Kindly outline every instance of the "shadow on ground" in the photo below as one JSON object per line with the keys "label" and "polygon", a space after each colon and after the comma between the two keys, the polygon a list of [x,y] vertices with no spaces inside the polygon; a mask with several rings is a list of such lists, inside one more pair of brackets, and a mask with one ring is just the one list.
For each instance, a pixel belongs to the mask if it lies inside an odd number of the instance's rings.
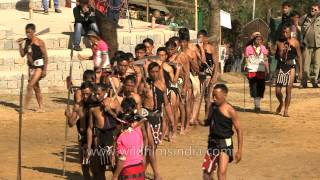
{"label": "shadow on ground", "polygon": [[[62,169],[58,169],[47,167],[34,167],[22,166],[22,168],[29,169],[43,173],[45,173],[55,175],[55,177],[62,177]],[[65,171],[65,177],[63,178],[70,180],[77,180],[82,179],[82,175],[78,172],[72,171]]]}
{"label": "shadow on ground", "polygon": [[[69,163],[78,163],[80,162],[79,157],[79,147],[76,145],[72,146],[69,146],[67,149],[67,154],[66,161]],[[62,150],[61,152],[53,153],[51,154],[58,156],[62,162],[63,160],[63,153],[64,153]]]}
{"label": "shadow on ground", "polygon": [[[50,97],[54,103],[55,102],[61,104],[67,104],[68,103],[68,99],[67,98],[57,97]],[[70,104],[73,104],[74,102],[71,98],[70,100]]]}
{"label": "shadow on ground", "polygon": [[258,113],[259,112],[256,112],[252,109],[245,108],[237,106],[232,106],[237,110],[235,111],[243,112],[247,112],[261,114],[276,114],[274,112],[262,110]]}
{"label": "shadow on ground", "polygon": [[20,106],[14,103],[2,101],[0,101],[0,105],[1,105],[11,108],[16,109],[20,107]]}

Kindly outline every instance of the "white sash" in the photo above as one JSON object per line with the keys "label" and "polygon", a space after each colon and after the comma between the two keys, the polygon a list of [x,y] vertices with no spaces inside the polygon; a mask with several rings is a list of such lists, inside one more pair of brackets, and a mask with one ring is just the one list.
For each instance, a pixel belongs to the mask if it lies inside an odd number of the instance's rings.
{"label": "white sash", "polygon": [[42,59],[36,59],[38,60],[34,60],[33,64],[35,67],[39,67],[44,66],[44,60]]}

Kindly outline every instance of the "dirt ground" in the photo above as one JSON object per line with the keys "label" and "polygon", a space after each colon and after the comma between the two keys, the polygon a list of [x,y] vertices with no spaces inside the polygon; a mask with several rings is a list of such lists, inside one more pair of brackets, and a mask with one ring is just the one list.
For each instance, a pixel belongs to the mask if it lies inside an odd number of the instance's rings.
{"label": "dirt ground", "polygon": [[[293,180],[298,179],[320,179],[320,103],[320,89],[293,89],[292,103],[289,112],[291,117],[287,118],[269,113],[269,88],[266,89],[265,97],[262,103],[263,113],[257,114],[249,111],[253,108],[248,92],[248,85],[246,85],[246,109],[244,113],[243,92],[243,79],[238,75],[226,75],[222,78],[227,81],[230,91],[228,98],[231,104],[237,107],[244,132],[244,140],[243,159],[239,164],[231,163],[228,170],[228,179],[246,180],[283,179]],[[62,177],[62,154],[63,150],[65,121],[64,112],[67,94],[52,94],[45,95],[46,113],[26,112],[23,117],[22,142],[22,179],[42,179],[46,180],[61,179],[81,179],[81,171],[78,163],[77,136],[75,127],[69,130],[68,157],[66,167],[66,177]],[[165,142],[159,149],[159,155],[158,159],[160,171],[164,180],[196,180],[201,179],[201,165],[206,146],[208,128],[198,126],[193,128],[187,135],[180,136],[172,143]],[[0,180],[7,180],[16,179],[18,136],[18,114],[15,110],[18,106],[18,96],[0,96],[0,103]],[[274,88],[272,88],[272,105],[274,110],[277,104],[274,94]],[[31,107],[35,107],[35,98]]]}

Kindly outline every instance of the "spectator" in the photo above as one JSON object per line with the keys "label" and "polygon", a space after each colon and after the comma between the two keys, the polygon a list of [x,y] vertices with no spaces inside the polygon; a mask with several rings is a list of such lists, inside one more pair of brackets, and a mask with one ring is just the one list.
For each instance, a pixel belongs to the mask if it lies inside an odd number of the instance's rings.
{"label": "spectator", "polygon": [[[42,5],[44,9],[44,14],[48,15],[49,14],[48,10],[49,6],[49,0],[42,0]],[[59,8],[59,0],[54,0],[54,4],[55,12],[58,13],[62,13],[62,12]]]}
{"label": "spectator", "polygon": [[301,26],[299,24],[300,16],[299,12],[295,11],[292,11],[291,16],[290,14],[291,24],[291,36],[292,38],[296,38],[300,42],[302,41],[301,30]]}
{"label": "spectator", "polygon": [[291,9],[292,11],[291,5],[290,3],[286,1],[287,2],[282,3],[282,25],[289,24],[291,24],[290,13],[291,15]]}
{"label": "spectator", "polygon": [[[318,3],[314,3],[311,7],[310,13],[305,15],[302,19],[302,28],[303,42],[305,46],[304,53],[303,79],[301,83],[301,88],[306,88],[307,86],[307,80],[310,79],[310,72],[314,72],[315,73],[315,77],[311,80],[312,85],[314,88],[318,88],[318,80],[320,65],[320,28],[319,30],[320,22],[320,12],[319,14],[320,4]],[[314,62],[313,66],[310,66],[312,61],[312,56]]]}
{"label": "spectator", "polygon": [[100,33],[99,32],[96,22],[95,16],[95,12],[94,8],[90,6],[88,0],[80,0],[79,5],[74,8],[73,11],[74,16],[75,20],[74,42],[74,50],[79,51],[81,51],[80,44],[82,32],[87,32],[90,30],[92,30],[96,32],[96,33]]}
{"label": "spectator", "polygon": [[245,50],[246,65],[248,73],[248,77],[250,88],[250,94],[253,99],[254,97],[254,111],[256,112],[260,112],[260,102],[263,97],[264,97],[265,85],[265,79],[268,75],[269,73],[268,56],[268,52],[266,48],[263,44],[262,41],[263,43],[262,37],[260,32],[256,32],[251,35],[251,40],[247,45],[247,46]]}
{"label": "spectator", "polygon": [[155,24],[167,25],[171,23],[172,21],[173,23],[174,18],[175,17],[170,14],[169,15],[161,14],[162,13],[158,10],[154,10],[152,17],[152,28],[155,28]]}
{"label": "spectator", "polygon": [[79,54],[78,56],[80,60],[93,60],[94,68],[94,70],[96,74],[96,80],[99,81],[101,76],[107,76],[107,71],[109,70],[110,66],[110,62],[108,52],[108,45],[93,31],[89,31],[87,35],[90,41],[93,55],[89,57],[85,57]]}
{"label": "spectator", "polygon": [[107,16],[111,18],[114,22],[116,25],[117,23],[117,28],[124,28],[118,24],[120,15],[120,11],[123,4],[122,2],[121,4],[121,0],[109,0],[107,6]]}

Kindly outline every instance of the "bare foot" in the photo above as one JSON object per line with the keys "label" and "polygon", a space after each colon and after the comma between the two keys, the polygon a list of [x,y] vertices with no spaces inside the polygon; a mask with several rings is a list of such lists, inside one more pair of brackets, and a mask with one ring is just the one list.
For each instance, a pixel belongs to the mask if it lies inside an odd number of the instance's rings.
{"label": "bare foot", "polygon": [[276,114],[280,114],[282,109],[282,106],[284,106],[280,103],[276,110]]}
{"label": "bare foot", "polygon": [[289,117],[288,112],[289,111],[284,111],[283,117]]}
{"label": "bare foot", "polygon": [[157,175],[154,175],[154,180],[162,180],[162,179],[159,174],[155,174]]}
{"label": "bare foot", "polygon": [[186,135],[185,130],[181,129],[180,131],[180,135],[185,135],[185,133]]}
{"label": "bare foot", "polygon": [[197,126],[198,124],[198,120],[190,120],[190,124],[189,122],[190,126]]}
{"label": "bare foot", "polygon": [[164,145],[162,140],[160,140],[160,143],[159,141],[158,146],[163,146]]}
{"label": "bare foot", "polygon": [[35,112],[40,113],[44,113],[46,111],[42,108],[37,109]]}
{"label": "bare foot", "polygon": [[187,133],[190,131],[190,127],[186,127],[184,131]]}
{"label": "bare foot", "polygon": [[146,172],[145,175],[145,179],[147,179],[152,180],[153,178],[153,174],[149,172]]}

